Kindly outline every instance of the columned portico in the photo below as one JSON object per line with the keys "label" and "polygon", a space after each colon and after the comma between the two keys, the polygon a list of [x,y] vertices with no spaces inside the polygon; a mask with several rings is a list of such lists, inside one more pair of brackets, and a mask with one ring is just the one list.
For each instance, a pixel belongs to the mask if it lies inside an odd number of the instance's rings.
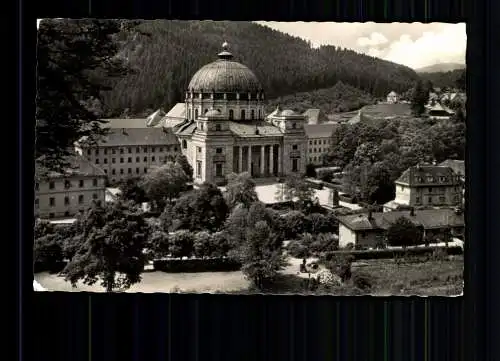
{"label": "columned portico", "polygon": [[278,163],[278,175],[281,175],[282,173],[282,156],[281,154],[282,150],[280,146],[278,145],[277,149]]}
{"label": "columned portico", "polygon": [[251,170],[252,164],[252,148],[251,146],[247,146],[247,164],[246,171],[251,174],[252,172],[252,168]]}
{"label": "columned portico", "polygon": [[261,145],[261,153],[260,170],[260,175],[261,177],[265,175],[265,145]]}
{"label": "columned portico", "polygon": [[275,174],[274,169],[274,145],[272,145],[270,146],[269,165],[269,172],[271,176]]}
{"label": "columned portico", "polygon": [[243,157],[243,151],[242,146],[239,146],[238,149],[238,173],[242,173],[243,171],[243,163],[242,165]]}

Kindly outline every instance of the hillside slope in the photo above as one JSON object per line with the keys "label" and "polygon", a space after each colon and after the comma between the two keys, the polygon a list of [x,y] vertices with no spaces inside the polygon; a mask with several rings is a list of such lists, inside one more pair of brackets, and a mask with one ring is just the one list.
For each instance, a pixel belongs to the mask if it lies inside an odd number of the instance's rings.
{"label": "hillside slope", "polygon": [[144,21],[140,26],[143,31],[148,32],[151,36],[122,34],[123,50],[121,54],[138,71],[117,82],[110,93],[106,95],[106,105],[111,114],[117,115],[127,108],[130,114],[140,114],[159,107],[169,108],[175,103],[182,100],[190,79],[201,66],[215,60],[223,41],[227,41],[236,61],[240,61],[253,70],[261,81],[269,99],[285,95],[332,87],[339,81],[360,89],[377,97],[384,97],[391,89],[401,92],[411,87],[418,75],[410,68],[333,46],[327,46],[314,49],[305,41],[251,22],[175,21],[159,20],[155,21]]}
{"label": "hillside slope", "polygon": [[366,105],[375,103],[375,99],[369,94],[351,86],[343,83],[340,81],[332,87],[328,88],[315,90],[310,92],[302,92],[281,97],[276,98],[269,101],[267,109],[270,113],[279,104],[283,109],[287,108],[302,112],[311,108],[319,108],[326,114],[346,112],[358,109]]}
{"label": "hillside slope", "polygon": [[423,80],[428,81],[432,83],[434,87],[445,88],[453,88],[457,87],[461,89],[465,86],[464,85],[465,69],[459,69],[451,71],[446,72],[442,72],[420,73],[419,75]]}
{"label": "hillside slope", "polygon": [[465,64],[453,63],[438,63],[440,64],[436,64],[429,66],[423,67],[415,70],[418,73],[429,73],[444,72],[448,72],[456,70],[460,70],[465,69]]}

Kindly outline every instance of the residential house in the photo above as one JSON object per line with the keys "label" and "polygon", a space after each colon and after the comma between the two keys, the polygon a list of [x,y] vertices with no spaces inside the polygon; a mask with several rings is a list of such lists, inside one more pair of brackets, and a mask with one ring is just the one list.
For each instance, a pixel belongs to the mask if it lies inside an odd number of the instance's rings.
{"label": "residential house", "polygon": [[83,211],[89,207],[93,201],[105,201],[105,187],[106,177],[104,172],[99,168],[84,158],[76,155],[68,157],[70,166],[62,172],[50,171],[38,165],[35,167],[35,217],[46,218],[50,219],[75,216],[78,212]]}
{"label": "residential house", "polygon": [[385,204],[383,208],[386,212],[399,210],[401,206],[420,207],[453,207],[461,204],[462,194],[462,183],[459,175],[454,172],[452,168],[433,165],[418,165],[409,168],[395,181],[396,191],[396,196],[394,200]]}
{"label": "residential house", "polygon": [[391,104],[400,102],[399,101],[400,97],[395,91],[391,91],[387,96],[387,103],[391,103]]}
{"label": "residential house", "polygon": [[443,209],[411,210],[388,212],[372,212],[343,216],[338,217],[339,223],[339,246],[344,247],[350,244],[363,247],[374,247],[381,243],[385,242],[385,233],[398,218],[403,217],[420,227],[423,231],[421,244],[430,243],[435,243],[444,239],[446,232],[451,231],[451,235],[455,237],[463,237],[465,228],[463,212],[459,209],[449,209]]}
{"label": "residential house", "polygon": [[439,120],[446,120],[450,118],[454,113],[452,110],[445,107],[438,103],[434,103],[434,105],[431,105],[427,107],[427,115],[428,115],[430,119]]}
{"label": "residential house", "polygon": [[331,123],[326,123],[324,124],[310,124],[304,125],[304,129],[306,133],[307,139],[307,157],[308,163],[319,165],[323,164],[323,157],[328,151],[331,145],[333,133],[337,128],[339,124]]}

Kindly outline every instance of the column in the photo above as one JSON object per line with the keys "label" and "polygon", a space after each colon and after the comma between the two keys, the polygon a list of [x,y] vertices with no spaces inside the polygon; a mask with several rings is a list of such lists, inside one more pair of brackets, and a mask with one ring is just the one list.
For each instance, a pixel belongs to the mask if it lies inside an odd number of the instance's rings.
{"label": "column", "polygon": [[251,169],[252,153],[252,148],[250,144],[247,148],[248,148],[248,152],[247,157],[248,161],[247,162],[247,171],[250,175],[251,173]]}
{"label": "column", "polygon": [[280,175],[281,177],[282,171],[282,161],[281,148],[278,144],[278,153],[277,151],[278,155],[278,175]]}
{"label": "column", "polygon": [[265,147],[263,144],[261,147],[261,162],[260,173],[261,177],[264,176],[265,168]]}
{"label": "column", "polygon": [[270,148],[270,156],[269,163],[270,163],[269,167],[269,171],[271,176],[274,175],[274,145],[271,145]]}
{"label": "column", "polygon": [[238,151],[238,157],[239,155],[238,162],[238,173],[242,173],[243,169],[242,164],[242,147],[240,144]]}

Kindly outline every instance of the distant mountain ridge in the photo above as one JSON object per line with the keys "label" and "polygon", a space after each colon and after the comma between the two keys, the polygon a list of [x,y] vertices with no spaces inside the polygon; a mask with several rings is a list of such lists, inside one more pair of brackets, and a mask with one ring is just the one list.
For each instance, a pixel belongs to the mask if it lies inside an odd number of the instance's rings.
{"label": "distant mountain ridge", "polygon": [[443,72],[447,72],[457,70],[461,70],[466,68],[466,64],[454,63],[440,63],[432,65],[416,69],[417,74],[418,73],[430,73]]}
{"label": "distant mountain ridge", "polygon": [[[138,115],[147,114],[161,107],[167,111],[176,103],[184,100],[184,94],[194,73],[205,64],[216,60],[223,42],[227,41],[236,61],[241,62],[253,70],[261,82],[268,99],[333,87],[339,82],[358,89],[377,98],[384,98],[392,90],[403,92],[410,88],[420,76],[411,68],[334,46],[325,46],[314,48],[306,41],[251,22],[177,21],[156,20],[144,21],[139,27],[150,36],[122,33],[119,39],[122,44],[121,57],[128,60],[129,64],[138,71],[113,84],[113,89],[105,95],[105,104],[108,116],[119,116],[126,108],[130,115]],[[339,97],[343,95],[334,91]]]}

